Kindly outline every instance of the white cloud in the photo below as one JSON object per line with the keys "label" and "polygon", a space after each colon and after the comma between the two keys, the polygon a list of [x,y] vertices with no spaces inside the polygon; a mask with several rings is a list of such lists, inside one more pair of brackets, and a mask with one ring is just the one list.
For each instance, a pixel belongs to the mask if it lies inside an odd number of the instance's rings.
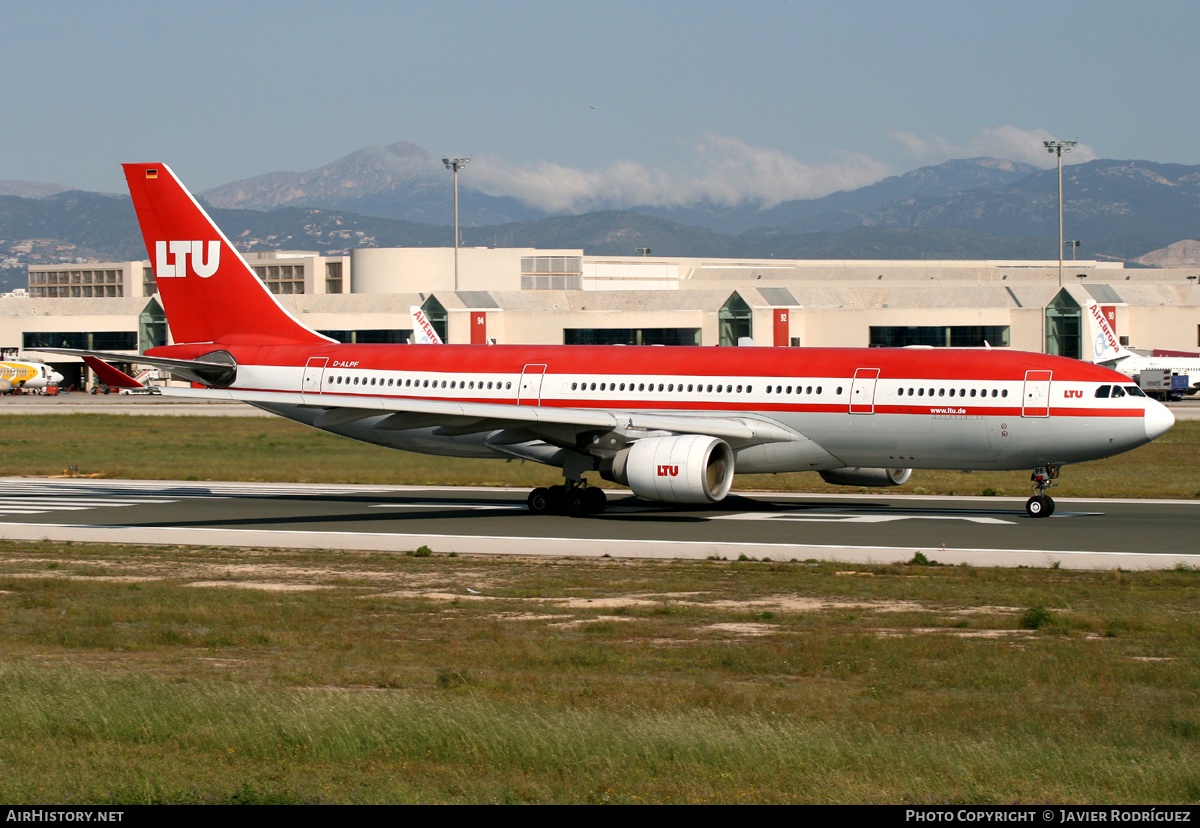
{"label": "white cloud", "polygon": [[781,151],[751,146],[740,140],[710,133],[701,138],[687,171],[669,172],[629,161],[618,161],[601,171],[582,171],[547,162],[531,166],[515,166],[496,158],[478,157],[472,171],[472,184],[493,195],[509,195],[547,210],[576,212],[605,207],[662,206],[688,206],[706,202],[728,206],[750,203],[767,209],[785,200],[815,198],[843,189],[852,189],[873,183],[891,174],[885,165],[864,156],[844,153],[833,164],[809,165]]}
{"label": "white cloud", "polygon": [[[975,136],[960,144],[954,144],[937,135],[924,138],[909,132],[893,131],[888,135],[902,146],[907,155],[920,165],[938,164],[947,160],[986,156],[1022,162],[1044,168],[1055,166],[1056,160],[1043,145],[1044,140],[1072,140],[1061,136],[1055,136],[1042,129],[1027,130],[1012,126],[981,128]],[[1063,156],[1064,164],[1088,162],[1098,157],[1092,146],[1080,143]]]}

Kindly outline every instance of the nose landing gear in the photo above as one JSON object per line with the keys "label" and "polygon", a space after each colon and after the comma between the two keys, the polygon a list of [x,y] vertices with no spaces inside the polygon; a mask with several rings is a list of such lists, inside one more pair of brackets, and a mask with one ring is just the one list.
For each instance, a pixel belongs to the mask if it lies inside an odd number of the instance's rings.
{"label": "nose landing gear", "polygon": [[1059,476],[1060,467],[1050,465],[1035,468],[1031,476],[1034,494],[1026,503],[1026,511],[1028,516],[1035,518],[1041,518],[1048,517],[1053,514],[1055,507],[1053,499],[1044,493],[1047,489],[1057,484],[1050,482]]}

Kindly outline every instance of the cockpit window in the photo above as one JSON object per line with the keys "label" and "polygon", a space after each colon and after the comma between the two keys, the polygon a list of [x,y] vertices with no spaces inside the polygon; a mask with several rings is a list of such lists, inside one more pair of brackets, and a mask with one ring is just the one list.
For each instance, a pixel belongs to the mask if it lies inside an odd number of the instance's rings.
{"label": "cockpit window", "polygon": [[1133,385],[1124,386],[1125,389],[1130,396],[1139,397],[1144,397],[1146,396],[1139,386]]}
{"label": "cockpit window", "polygon": [[1109,398],[1112,388],[1110,385],[1103,385],[1097,388],[1095,395],[1096,398]]}
{"label": "cockpit window", "polygon": [[1122,398],[1126,395],[1124,391],[1121,386],[1114,386],[1112,396],[1114,398]]}

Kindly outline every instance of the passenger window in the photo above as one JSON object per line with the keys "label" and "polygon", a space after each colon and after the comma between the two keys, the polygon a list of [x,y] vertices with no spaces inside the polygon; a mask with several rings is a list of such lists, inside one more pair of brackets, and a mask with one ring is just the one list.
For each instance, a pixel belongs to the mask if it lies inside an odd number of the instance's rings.
{"label": "passenger window", "polygon": [[1112,386],[1108,385],[1104,385],[1097,388],[1095,395],[1096,398],[1106,399],[1109,398]]}
{"label": "passenger window", "polygon": [[918,396],[924,396],[924,390],[925,389],[922,388],[918,389]]}

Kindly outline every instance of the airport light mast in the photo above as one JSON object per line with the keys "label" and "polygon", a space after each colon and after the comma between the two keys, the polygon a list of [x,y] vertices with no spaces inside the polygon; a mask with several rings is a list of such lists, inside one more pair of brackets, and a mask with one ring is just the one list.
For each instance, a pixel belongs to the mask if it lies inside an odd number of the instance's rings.
{"label": "airport light mast", "polygon": [[454,290],[458,291],[458,249],[460,244],[459,223],[458,172],[469,163],[471,157],[461,158],[446,158],[442,159],[446,168],[453,171],[454,187]]}
{"label": "airport light mast", "polygon": [[1064,244],[1063,223],[1063,196],[1062,173],[1062,154],[1070,152],[1071,147],[1076,145],[1078,141],[1062,141],[1046,140],[1042,142],[1049,153],[1057,155],[1058,184],[1059,252],[1058,281],[1060,289],[1063,285],[1063,248]]}

